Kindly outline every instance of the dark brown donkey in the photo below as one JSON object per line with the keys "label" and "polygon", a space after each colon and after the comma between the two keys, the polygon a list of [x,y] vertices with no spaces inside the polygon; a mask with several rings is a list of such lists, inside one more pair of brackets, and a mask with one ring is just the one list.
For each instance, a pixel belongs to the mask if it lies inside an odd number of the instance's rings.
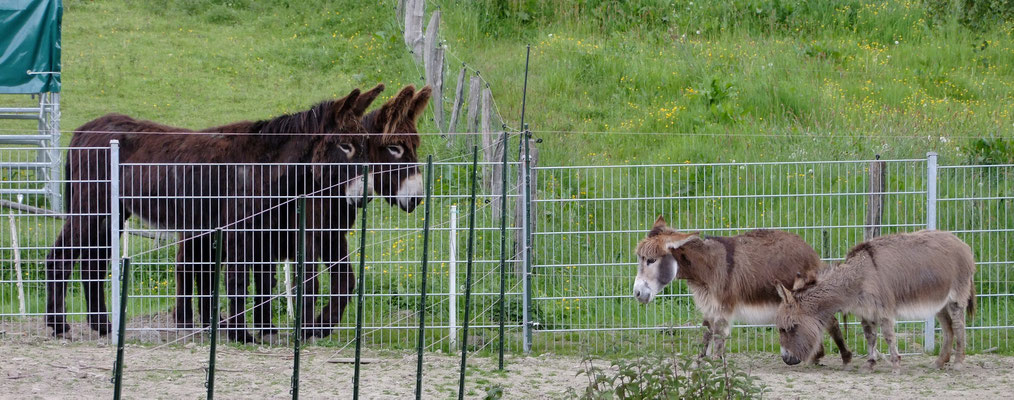
{"label": "dark brown donkey", "polygon": [[[231,338],[246,341],[253,340],[244,332],[242,311],[249,273],[248,256],[263,245],[255,232],[262,229],[293,229],[295,225],[293,197],[317,191],[328,185],[341,185],[346,192],[362,191],[363,181],[356,168],[326,168],[312,164],[365,162],[365,142],[361,135],[339,135],[335,133],[364,134],[360,119],[373,98],[361,98],[358,88],[342,99],[322,102],[306,111],[254,122],[246,121],[205,129],[202,134],[116,114],[107,115],[82,125],[73,136],[66,166],[68,209],[70,215],[47,258],[47,323],[57,335],[67,332],[64,303],[66,283],[74,263],[80,258],[91,328],[104,335],[110,330],[103,291],[109,257],[110,226],[135,214],[154,226],[179,232],[180,240],[196,239],[198,243],[207,243],[208,229],[227,227],[225,237],[226,286],[232,299],[226,325]],[[87,157],[90,148],[107,146],[113,139],[120,141],[120,163],[153,164],[121,168],[121,220],[109,220],[109,164]],[[190,267],[177,271],[178,287],[199,274],[198,285],[209,283],[210,245],[200,244],[183,252],[194,256]],[[202,301],[204,316],[211,316],[210,307]],[[262,260],[278,259],[277,255],[263,254]],[[261,167],[265,163],[285,163],[290,165]],[[191,288],[177,288],[185,294]]]}
{"label": "dark brown donkey", "polygon": [[[370,165],[369,185],[376,194],[407,212],[412,212],[421,200],[423,195],[422,176],[417,166],[420,141],[417,128],[417,121],[427,106],[432,90],[427,86],[418,91],[411,85],[405,87],[393,98],[380,107],[363,116],[362,121],[366,134],[367,159]],[[310,197],[308,202],[309,214],[313,219],[307,222],[312,231],[308,238],[308,261],[320,260],[322,273],[329,273],[331,292],[318,318],[313,318],[314,301],[310,297],[303,305],[304,336],[328,336],[340,321],[356,283],[352,266],[348,261],[348,247],[345,233],[355,224],[356,206],[332,194]],[[262,300],[255,299],[254,324],[267,336],[275,331],[270,324],[271,315],[269,297]],[[276,283],[275,274],[270,270],[257,275],[256,284],[259,295],[269,293]],[[313,271],[305,274],[310,285],[319,285]],[[379,85],[369,92],[383,90],[383,85]]]}
{"label": "dark brown donkey", "polygon": [[[424,111],[432,94],[432,89],[428,85],[417,91],[413,86],[407,86],[381,107],[366,114],[362,120],[364,128],[369,132],[367,142],[368,159],[371,165],[370,185],[378,196],[408,212],[412,212],[421,200],[425,189],[422,184],[422,175],[417,165],[420,140],[416,123]],[[338,240],[337,246],[332,242],[318,246],[326,252],[321,255],[323,270],[330,272],[331,293],[320,315],[308,328],[314,336],[327,337],[340,321],[356,283],[352,265],[348,261],[349,250],[345,234],[355,223],[356,207],[344,202],[331,203],[324,199],[313,204],[323,210],[322,215],[327,215],[325,225],[339,233],[328,238]]]}
{"label": "dark brown donkey", "polygon": [[784,362],[794,364],[811,356],[830,316],[839,311],[852,313],[861,318],[868,349],[868,368],[873,370],[876,358],[876,326],[880,325],[889,349],[893,371],[899,372],[900,362],[894,331],[895,318],[925,319],[934,315],[940,320],[944,338],[936,365],[940,369],[950,360],[952,344],[956,352],[954,366],[959,368],[964,359],[965,337],[965,314],[974,315],[975,291],[973,280],[976,266],[970,247],[951,233],[943,231],[920,231],[879,237],[852,247],[843,263],[821,271],[815,282],[796,284],[794,289],[778,288],[783,301],[778,309],[776,323],[779,329]]}
{"label": "dark brown donkey", "polygon": [[[712,355],[724,356],[724,343],[731,330],[730,321],[741,321],[751,323],[772,323],[780,300],[772,281],[790,284],[798,277],[813,279],[821,263],[815,251],[797,235],[777,230],[754,230],[737,236],[701,238],[698,232],[680,233],[669,227],[660,215],[649,234],[636,247],[639,266],[634,286],[634,297],[645,304],[674,279],[686,280],[697,307],[704,317],[704,333],[700,356],[706,356],[711,340],[715,341]],[[846,348],[837,321],[832,317],[827,321],[826,326],[840,351],[843,363],[848,364],[851,360],[851,352]],[[817,354],[823,357],[823,345]]]}

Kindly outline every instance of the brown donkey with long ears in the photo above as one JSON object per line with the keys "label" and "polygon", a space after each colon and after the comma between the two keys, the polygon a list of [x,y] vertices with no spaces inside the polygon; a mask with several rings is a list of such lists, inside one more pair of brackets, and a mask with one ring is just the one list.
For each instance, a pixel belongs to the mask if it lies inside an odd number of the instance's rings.
{"label": "brown donkey with long ears", "polygon": [[[421,143],[416,124],[427,106],[433,90],[428,85],[417,91],[410,84],[379,108],[368,113],[362,117],[362,124],[367,133],[367,157],[370,164],[369,187],[380,197],[410,214],[421,201],[425,189],[422,184],[422,174],[418,166],[418,148]],[[319,317],[305,330],[314,336],[327,337],[340,320],[355,288],[356,282],[352,266],[348,259],[349,251],[345,232],[354,226],[357,212],[355,205],[338,201],[329,203],[325,198],[310,207],[321,207],[327,225],[341,233],[329,237],[334,241],[319,245],[326,252],[320,256],[325,270],[330,272],[332,292]]]}
{"label": "brown donkey with long ears", "polygon": [[[422,199],[423,191],[421,172],[418,167],[418,148],[421,142],[417,132],[416,122],[427,106],[432,90],[428,85],[417,92],[410,84],[381,107],[362,116],[361,121],[365,132],[362,136],[365,142],[365,156],[370,168],[368,186],[374,193],[407,212],[412,212]],[[319,316],[314,317],[314,297],[307,298],[303,304],[304,336],[326,337],[339,322],[356,282],[352,266],[348,261],[348,249],[346,233],[355,223],[357,205],[345,200],[361,196],[361,192],[342,195],[339,186],[308,198],[308,215],[315,216],[308,221],[307,253],[311,265],[320,259],[321,270],[307,272],[304,278],[313,291],[319,286],[317,274],[326,273],[330,275],[331,291]],[[276,330],[271,324],[270,297],[271,290],[276,284],[275,273],[257,274],[255,281],[259,295],[253,310],[255,326],[265,335],[273,334]],[[363,94],[372,99],[385,89],[383,84],[379,84]],[[292,247],[287,254],[288,259],[292,259],[296,249]],[[297,242],[290,239],[289,244],[293,245]]]}
{"label": "brown donkey with long ears", "polygon": [[[724,340],[730,333],[730,321],[741,321],[751,323],[772,323],[780,300],[772,281],[790,285],[798,278],[805,280],[814,278],[821,263],[815,251],[797,235],[779,230],[754,230],[737,236],[701,238],[699,232],[681,233],[669,227],[660,214],[649,234],[636,247],[639,266],[633,289],[635,298],[646,304],[667,285],[675,279],[682,279],[686,281],[699,311],[703,314],[705,330],[700,353],[702,357],[707,355],[709,345],[714,341],[713,355],[724,356]],[[836,319],[832,316],[825,324],[840,351],[843,363],[847,365],[851,360],[851,352],[846,348]],[[814,363],[823,355],[823,346],[819,346]]]}
{"label": "brown donkey with long ears", "polygon": [[779,286],[779,293],[783,300],[777,312],[776,323],[779,329],[783,360],[790,365],[813,356],[823,329],[832,314],[839,311],[855,314],[861,318],[868,349],[867,365],[872,371],[876,361],[876,328],[879,324],[889,348],[892,367],[898,373],[900,362],[894,330],[895,318],[925,319],[934,315],[940,320],[944,338],[936,365],[940,369],[950,360],[952,344],[956,353],[953,366],[960,367],[965,356],[965,314],[974,315],[975,300],[973,279],[976,267],[972,252],[968,245],[949,232],[924,230],[918,232],[887,235],[859,244],[850,250],[844,262],[820,272],[815,282],[796,284],[792,290]]}
{"label": "brown donkey with long ears", "polygon": [[[209,292],[212,256],[209,229],[229,227],[224,236],[225,281],[230,299],[230,317],[226,319],[227,335],[235,340],[253,341],[244,329],[243,311],[250,270],[266,261],[289,257],[290,248],[271,246],[264,241],[295,229],[295,202],[283,200],[334,186],[344,193],[363,192],[364,180],[357,169],[348,167],[326,168],[322,164],[366,162],[362,116],[377,93],[362,96],[357,88],[344,98],[322,102],[307,110],[260,121],[243,121],[195,132],[113,113],[90,121],[74,132],[66,166],[68,211],[75,215],[67,221],[47,258],[47,322],[57,336],[67,332],[64,300],[72,265],[80,259],[85,281],[91,328],[105,335],[110,329],[102,290],[109,258],[110,224],[120,224],[134,214],[156,227],[179,232],[183,268],[177,268],[177,324],[194,324],[190,301],[194,282],[202,292]],[[106,158],[85,157],[97,147],[108,146],[112,139],[120,140],[120,163],[149,164],[123,167],[119,189],[108,185],[109,166]],[[109,219],[109,191],[118,190],[122,196],[120,221]],[[213,313],[206,297],[200,302],[206,322]],[[286,164],[278,168],[258,168],[263,163]],[[262,232],[279,232],[274,237]]]}

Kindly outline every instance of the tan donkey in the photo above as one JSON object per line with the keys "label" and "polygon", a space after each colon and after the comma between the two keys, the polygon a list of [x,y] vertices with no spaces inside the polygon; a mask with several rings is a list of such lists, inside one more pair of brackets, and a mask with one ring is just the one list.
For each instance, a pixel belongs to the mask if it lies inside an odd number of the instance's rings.
{"label": "tan donkey", "polygon": [[[730,321],[767,324],[773,322],[780,300],[776,290],[777,284],[792,284],[797,277],[802,281],[815,278],[821,262],[815,251],[796,234],[775,230],[756,230],[732,237],[701,237],[698,232],[682,233],[669,227],[660,215],[649,234],[636,247],[639,266],[633,289],[635,298],[646,304],[674,279],[686,280],[697,307],[704,317],[704,334],[700,355],[707,355],[710,344],[714,340],[713,355],[720,356],[724,355],[724,343],[730,332]],[[851,352],[846,348],[836,319],[832,317],[822,326],[827,328],[840,351],[843,363],[847,365],[851,359]],[[816,356],[810,360],[816,363],[823,354],[823,346],[819,346]]]}
{"label": "tan donkey", "polygon": [[860,244],[851,249],[843,263],[821,271],[815,282],[798,282],[792,290],[779,286],[779,295],[784,299],[777,312],[776,324],[779,329],[783,360],[788,364],[794,364],[818,354],[821,331],[836,311],[851,313],[861,318],[868,349],[867,367],[871,370],[875,368],[877,334],[875,329],[879,324],[890,352],[890,359],[894,372],[899,372],[900,362],[894,330],[896,318],[923,319],[936,315],[942,325],[943,341],[936,366],[941,368],[950,360],[952,344],[955,348],[954,367],[959,368],[965,356],[965,314],[974,315],[975,301],[973,278],[976,266],[969,246],[948,231],[924,231],[883,236]]}

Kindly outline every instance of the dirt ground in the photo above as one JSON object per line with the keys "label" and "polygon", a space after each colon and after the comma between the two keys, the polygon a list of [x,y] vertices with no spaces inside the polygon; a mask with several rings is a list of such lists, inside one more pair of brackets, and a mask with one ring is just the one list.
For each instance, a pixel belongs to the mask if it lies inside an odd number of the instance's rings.
{"label": "dirt ground", "polygon": [[[734,354],[733,359],[769,387],[765,397],[784,399],[805,398],[976,398],[980,399],[1009,398],[1014,388],[1014,357],[980,355],[970,356],[963,371],[931,369],[932,357],[919,355],[902,357],[902,373],[895,375],[885,363],[874,373],[859,371],[854,366],[843,371],[838,360],[827,359],[828,366],[787,366],[774,354]],[[72,342],[64,340],[7,336],[0,338],[0,398],[108,398],[112,396],[111,371],[115,354],[114,347],[94,342]],[[574,375],[581,367],[580,357],[547,355],[533,357],[508,357],[506,373],[496,373],[496,360],[492,358],[470,358],[466,398],[482,398],[489,388],[499,385],[508,399],[565,399],[567,388],[583,388],[587,378]],[[191,344],[173,347],[127,346],[124,392],[125,398],[202,398],[207,391],[204,386],[208,347]],[[220,345],[217,360],[215,394],[221,398],[288,398],[292,365],[291,350],[279,347],[243,349]],[[328,362],[353,356],[351,348],[338,353],[334,349],[309,346],[302,354],[300,395],[306,398],[351,398],[353,364]],[[400,399],[414,395],[416,354],[367,352],[365,357],[370,363],[362,366],[361,396],[365,399]],[[450,398],[456,395],[459,357],[428,352],[425,356],[424,393],[426,398]]]}

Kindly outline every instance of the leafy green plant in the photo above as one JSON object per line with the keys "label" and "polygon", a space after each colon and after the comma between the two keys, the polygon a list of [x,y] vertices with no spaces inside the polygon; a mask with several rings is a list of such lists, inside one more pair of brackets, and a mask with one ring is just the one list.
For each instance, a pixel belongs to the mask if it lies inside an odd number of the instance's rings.
{"label": "leafy green plant", "polygon": [[613,361],[608,369],[595,365],[593,357],[584,359],[584,369],[577,374],[588,376],[589,384],[583,391],[570,390],[569,395],[586,399],[637,399],[758,398],[764,393],[765,387],[758,383],[756,378],[739,369],[728,359],[699,358],[694,355],[670,354],[650,355],[627,361]]}
{"label": "leafy green plant", "polygon": [[972,140],[968,148],[968,164],[973,165],[985,165],[1008,164],[1014,163],[1014,142],[1003,138],[980,138]]}
{"label": "leafy green plant", "polygon": [[503,398],[504,393],[503,388],[499,385],[494,385],[486,388],[486,392],[483,398],[485,400],[498,400]]}

